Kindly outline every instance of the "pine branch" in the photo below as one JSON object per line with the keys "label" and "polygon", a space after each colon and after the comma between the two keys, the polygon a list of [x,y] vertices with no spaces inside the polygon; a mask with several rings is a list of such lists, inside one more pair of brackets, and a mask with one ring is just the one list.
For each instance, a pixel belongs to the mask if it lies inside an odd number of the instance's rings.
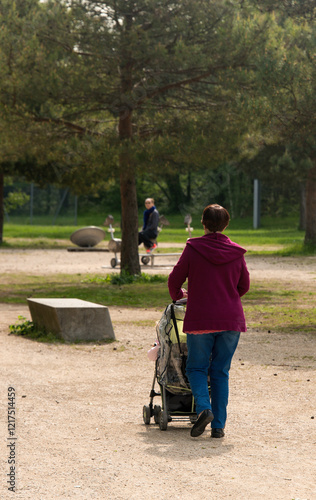
{"label": "pine branch", "polygon": [[98,132],[94,132],[86,128],[65,120],[61,119],[46,118],[44,117],[33,116],[33,121],[39,123],[51,123],[59,125],[62,125],[71,130],[72,130],[81,135],[86,135],[98,137],[104,137],[104,134],[102,134]]}

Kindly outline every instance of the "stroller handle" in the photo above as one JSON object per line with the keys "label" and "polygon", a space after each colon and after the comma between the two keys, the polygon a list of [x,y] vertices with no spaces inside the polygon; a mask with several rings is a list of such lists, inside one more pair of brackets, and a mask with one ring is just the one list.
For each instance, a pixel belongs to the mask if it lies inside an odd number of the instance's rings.
{"label": "stroller handle", "polygon": [[187,303],[187,298],[183,298],[176,301],[174,300],[171,302],[174,304],[183,305]]}

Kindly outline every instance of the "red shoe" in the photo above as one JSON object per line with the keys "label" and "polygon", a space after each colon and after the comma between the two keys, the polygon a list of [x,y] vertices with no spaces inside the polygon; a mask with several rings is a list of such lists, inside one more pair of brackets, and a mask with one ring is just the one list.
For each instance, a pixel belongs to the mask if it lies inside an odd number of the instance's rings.
{"label": "red shoe", "polygon": [[149,254],[151,254],[156,247],[157,249],[157,244],[153,244],[153,246],[149,248],[146,249],[146,253]]}

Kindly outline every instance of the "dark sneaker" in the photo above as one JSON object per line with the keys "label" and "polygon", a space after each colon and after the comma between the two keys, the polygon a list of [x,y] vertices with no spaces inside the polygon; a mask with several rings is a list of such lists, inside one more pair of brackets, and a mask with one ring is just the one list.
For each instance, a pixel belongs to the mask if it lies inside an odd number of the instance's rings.
{"label": "dark sneaker", "polygon": [[224,429],[220,428],[212,428],[211,433],[211,437],[214,438],[221,438],[225,436],[225,434]]}
{"label": "dark sneaker", "polygon": [[211,410],[207,409],[203,410],[201,414],[200,414],[192,428],[190,433],[192,437],[197,437],[201,435],[204,431],[206,427],[214,418],[214,416]]}

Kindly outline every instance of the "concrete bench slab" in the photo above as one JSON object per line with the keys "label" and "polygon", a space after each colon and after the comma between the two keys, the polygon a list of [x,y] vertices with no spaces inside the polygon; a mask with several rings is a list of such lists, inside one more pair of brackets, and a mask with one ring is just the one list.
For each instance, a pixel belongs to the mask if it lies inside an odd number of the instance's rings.
{"label": "concrete bench slab", "polygon": [[100,340],[115,339],[115,336],[109,312],[108,307],[79,299],[63,298],[34,298],[28,298],[27,300],[33,323],[39,327],[43,327],[48,332],[54,333],[67,342],[82,341],[93,341]]}

